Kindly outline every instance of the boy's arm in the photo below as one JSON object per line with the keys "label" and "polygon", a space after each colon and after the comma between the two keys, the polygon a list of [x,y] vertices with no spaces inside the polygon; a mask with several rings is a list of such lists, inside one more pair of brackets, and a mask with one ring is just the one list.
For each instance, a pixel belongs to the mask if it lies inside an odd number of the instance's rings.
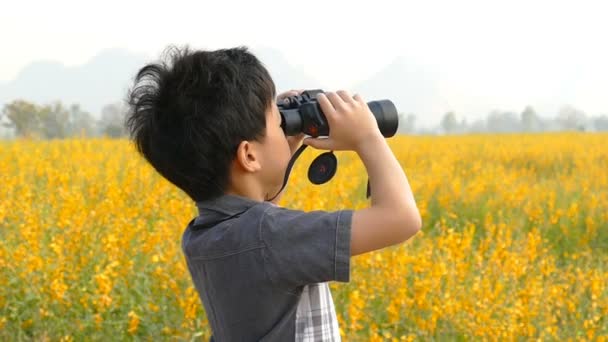
{"label": "boy's arm", "polygon": [[371,193],[371,207],[353,212],[352,224],[351,255],[356,255],[379,249],[405,241],[418,232],[421,226],[421,218],[410,186],[405,174],[383,136],[378,134],[365,141],[355,149],[366,168],[369,178]]}
{"label": "boy's arm", "polygon": [[339,91],[316,95],[319,103],[327,119],[330,128],[329,137],[324,139],[310,138],[305,139],[304,143],[320,149],[331,150],[352,150],[358,153],[366,168],[369,176],[372,202],[369,208],[355,211],[352,216],[351,239],[351,255],[361,254],[400,243],[408,239],[421,229],[421,218],[406,176],[380,131],[376,119],[366,103],[360,95],[351,96],[348,92]]}
{"label": "boy's arm", "polygon": [[263,257],[267,278],[278,288],[294,288],[298,286],[329,281],[348,282],[350,277],[350,229],[353,210],[325,211],[319,210],[307,212],[267,204],[258,226],[259,230],[259,236],[264,243]]}
{"label": "boy's arm", "polygon": [[329,137],[325,139],[307,138],[304,142],[313,147],[328,150],[352,150],[358,153],[367,170],[371,189],[371,207],[355,211],[352,215],[351,225],[350,254],[354,256],[383,248],[403,242],[418,232],[422,225],[419,211],[406,176],[380,131],[376,121],[367,104],[358,94],[352,97],[346,92],[340,91],[336,93],[319,94],[317,98],[330,126]]}

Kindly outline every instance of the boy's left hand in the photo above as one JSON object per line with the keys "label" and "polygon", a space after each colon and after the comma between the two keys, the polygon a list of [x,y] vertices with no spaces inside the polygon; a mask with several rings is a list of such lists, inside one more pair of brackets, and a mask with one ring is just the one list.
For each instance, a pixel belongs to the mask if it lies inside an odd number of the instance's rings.
{"label": "boy's left hand", "polygon": [[[287,136],[287,140],[289,145],[292,156],[302,144],[305,137],[305,133],[301,133],[294,136]],[[277,102],[283,99],[291,96],[295,96],[301,94],[305,89],[300,89],[298,90],[290,90],[282,93],[277,96]]]}

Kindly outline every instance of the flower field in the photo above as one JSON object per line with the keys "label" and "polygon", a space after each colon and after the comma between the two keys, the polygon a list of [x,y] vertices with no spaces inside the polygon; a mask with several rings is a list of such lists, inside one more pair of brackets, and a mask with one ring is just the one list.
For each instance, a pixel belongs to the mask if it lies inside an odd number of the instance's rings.
{"label": "flower field", "polygon": [[[352,258],[350,283],[330,283],[344,341],[460,340],[481,339],[599,340],[608,341],[608,134],[580,133],[518,135],[402,136],[387,140],[407,174],[423,219],[423,228],[414,238],[403,244]],[[136,153],[129,140],[74,139],[50,141],[21,140],[0,142],[0,340],[74,341],[87,340],[208,340],[210,335],[205,314],[189,275],[180,247],[182,230],[197,213],[193,201],[161,177]],[[365,169],[354,152],[338,152],[338,172],[330,182],[320,187],[307,182],[307,166],[320,152],[310,148],[297,161],[281,205],[302,210],[356,208],[367,207]]]}

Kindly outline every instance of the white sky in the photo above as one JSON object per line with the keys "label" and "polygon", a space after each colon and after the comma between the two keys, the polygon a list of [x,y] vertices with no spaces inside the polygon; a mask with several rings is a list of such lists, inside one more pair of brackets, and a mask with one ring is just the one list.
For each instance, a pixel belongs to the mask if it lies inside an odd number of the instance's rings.
{"label": "white sky", "polygon": [[519,111],[528,103],[551,106],[570,103],[594,115],[608,112],[608,1],[427,1],[332,1],[328,0],[278,1],[116,1],[50,1],[2,0],[0,16],[0,82],[10,81],[28,63],[38,60],[56,60],[68,65],[81,65],[103,49],[118,47],[156,57],[169,44],[186,44],[202,48],[230,47],[235,45],[268,46],[282,51],[291,64],[303,69],[331,89],[346,88],[370,76],[398,56],[406,56],[437,67],[442,71],[441,85],[450,106],[457,110],[477,106]]}

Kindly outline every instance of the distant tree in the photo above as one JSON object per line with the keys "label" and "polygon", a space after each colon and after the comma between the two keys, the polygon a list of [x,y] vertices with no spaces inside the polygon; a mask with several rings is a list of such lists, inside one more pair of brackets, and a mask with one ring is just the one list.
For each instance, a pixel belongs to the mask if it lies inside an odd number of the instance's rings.
{"label": "distant tree", "polygon": [[531,106],[526,106],[521,115],[521,124],[523,129],[528,132],[532,131],[536,131],[541,129],[541,121],[536,112]]}
{"label": "distant tree", "polygon": [[608,131],[608,115],[602,115],[593,119],[593,125],[596,131]]}
{"label": "distant tree", "polygon": [[521,130],[518,117],[515,113],[506,111],[494,110],[490,112],[487,118],[487,127],[489,131],[494,132],[516,132]]}
{"label": "distant tree", "polygon": [[445,113],[441,121],[441,126],[444,132],[447,133],[453,133],[457,130],[458,126],[458,122],[456,118],[456,116],[454,112],[450,111],[450,112]]}
{"label": "distant tree", "polygon": [[566,105],[561,107],[558,113],[556,120],[562,129],[569,130],[584,130],[587,120],[586,115],[583,111],[576,108],[570,105]]}
{"label": "distant tree", "polygon": [[74,136],[81,136],[79,135],[90,136],[88,137],[95,135],[94,127],[95,123],[93,118],[91,114],[81,109],[80,104],[72,104],[69,109],[69,124],[70,122],[69,131],[69,135]]}
{"label": "distant tree", "polygon": [[39,113],[41,124],[41,131],[44,137],[48,139],[58,138],[61,139],[67,137],[69,134],[69,125],[70,114],[68,109],[60,102],[56,100],[56,102],[42,106],[40,109]]}
{"label": "distant tree", "polygon": [[40,109],[36,104],[28,102],[24,100],[15,100],[3,106],[2,114],[7,118],[9,122],[5,127],[11,127],[15,129],[15,135],[22,137],[28,137],[37,136],[40,132],[41,123],[39,113]]}
{"label": "distant tree", "polygon": [[124,107],[121,103],[115,103],[106,105],[102,109],[101,118],[99,124],[102,134],[115,138],[120,137],[126,135],[125,120],[126,109]]}

